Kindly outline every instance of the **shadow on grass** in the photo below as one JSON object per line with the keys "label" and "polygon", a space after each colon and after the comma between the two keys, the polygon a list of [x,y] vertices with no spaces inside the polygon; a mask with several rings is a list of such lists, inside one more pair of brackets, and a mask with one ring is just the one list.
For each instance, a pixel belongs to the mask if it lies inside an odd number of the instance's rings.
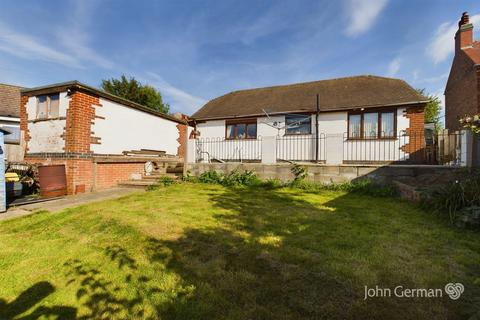
{"label": "shadow on grass", "polygon": [[76,308],[65,306],[54,306],[50,307],[40,306],[34,309],[29,315],[21,316],[21,315],[29,310],[55,291],[54,286],[48,282],[42,281],[43,282],[38,282],[23,292],[14,300],[8,303],[4,300],[0,298],[0,319],[20,319],[24,320],[29,319],[34,319],[50,317],[55,317],[59,319],[76,319]]}
{"label": "shadow on grass", "polygon": [[[420,318],[463,318],[472,313],[464,308],[465,304],[452,301],[446,297],[435,300],[422,298],[402,299],[393,297],[364,300],[364,285],[403,285],[410,288],[432,283],[427,268],[417,271],[416,258],[432,263],[414,243],[422,240],[421,231],[424,227],[411,215],[396,212],[391,199],[376,200],[376,198],[346,193],[321,205],[315,205],[303,196],[276,190],[269,191],[253,189],[225,189],[223,193],[211,194],[209,199],[219,211],[214,216],[221,225],[215,228],[193,228],[186,230],[181,238],[173,241],[149,239],[147,252],[152,262],[160,262],[180,275],[185,282],[195,286],[194,293],[172,301],[162,316],[166,318],[187,319],[219,318],[230,319],[289,319],[354,318],[358,319],[385,318],[393,319]],[[403,267],[404,255],[413,261]],[[402,215],[393,227],[388,224],[398,219],[393,214]],[[384,210],[370,210],[375,206],[385,206]],[[406,240],[399,237],[403,233],[412,238]]]}
{"label": "shadow on grass", "polygon": [[[393,206],[385,209],[388,214],[368,213],[372,205],[388,206],[388,200],[374,204],[375,198],[349,194],[341,195],[320,206],[313,203],[304,196],[279,190],[249,189],[225,189],[219,192],[208,192],[208,199],[218,211],[213,215],[218,223],[213,227],[206,227],[201,224],[185,230],[179,239],[165,240],[150,237],[139,243],[150,264],[160,266],[158,277],[169,271],[179,276],[180,281],[173,290],[171,286],[159,288],[156,280],[144,275],[138,263],[123,247],[117,245],[105,247],[104,252],[121,272],[122,280],[109,280],[104,271],[83,264],[78,260],[70,260],[64,265],[69,269],[70,282],[78,286],[77,297],[87,312],[81,319],[100,318],[224,319],[356,319],[387,318],[391,319],[450,318],[465,318],[465,313],[457,313],[458,307],[448,300],[404,299],[386,298],[363,301],[363,284],[374,285],[368,281],[382,281],[387,284],[403,284],[410,286],[417,284],[415,269],[407,264],[402,273],[396,273],[395,264],[403,264],[403,257],[394,252],[398,235],[416,228],[421,229],[416,220],[407,219],[394,225]],[[153,299],[158,293],[168,297],[162,300]],[[406,252],[414,257],[418,252]],[[126,287],[134,290],[125,294]],[[365,274],[372,277],[367,279],[362,278]]]}

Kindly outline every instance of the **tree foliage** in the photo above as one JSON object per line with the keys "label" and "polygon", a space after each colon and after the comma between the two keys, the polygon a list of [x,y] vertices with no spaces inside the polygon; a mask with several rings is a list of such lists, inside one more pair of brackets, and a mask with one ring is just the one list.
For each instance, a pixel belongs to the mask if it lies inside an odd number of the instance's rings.
{"label": "tree foliage", "polygon": [[106,80],[102,80],[102,89],[107,92],[124,98],[165,114],[169,112],[170,106],[166,103],[164,103],[160,92],[150,85],[142,84],[133,77],[127,78],[124,74],[118,79],[113,78]]}
{"label": "tree foliage", "polygon": [[461,119],[460,120],[460,124],[461,124],[463,128],[470,130],[475,134],[479,134],[480,136],[480,114],[477,115],[469,116],[468,115]]}
{"label": "tree foliage", "polygon": [[425,110],[425,122],[430,122],[435,124],[436,131],[442,128],[442,125],[440,121],[441,103],[441,101],[439,97],[435,95],[427,94],[425,93],[425,89],[417,89],[417,92],[426,97],[430,100],[427,104]]}

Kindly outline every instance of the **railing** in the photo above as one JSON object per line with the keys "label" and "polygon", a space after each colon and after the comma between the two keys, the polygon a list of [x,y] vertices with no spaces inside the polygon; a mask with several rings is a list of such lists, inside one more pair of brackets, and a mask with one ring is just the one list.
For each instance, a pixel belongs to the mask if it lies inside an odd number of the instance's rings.
{"label": "railing", "polygon": [[452,166],[459,165],[461,160],[461,133],[456,132],[452,133],[444,132],[428,134],[426,135],[422,132],[410,133],[400,132],[393,138],[371,139],[350,139],[345,132],[343,146],[343,163],[402,163],[450,165]]}
{"label": "railing", "polygon": [[245,139],[231,140],[223,138],[209,138],[197,139],[196,144],[196,162],[210,162],[214,161],[229,162],[261,161],[261,136],[256,139]]}
{"label": "railing", "polygon": [[265,163],[271,163],[285,161],[304,161],[334,164],[420,164],[455,166],[466,165],[466,152],[464,144],[466,140],[463,132],[450,133],[445,131],[438,133],[410,133],[400,132],[392,138],[370,139],[353,139],[344,134],[334,134],[330,135],[320,134],[317,140],[315,135],[298,135],[270,137],[266,138],[248,139],[230,140],[223,138],[205,138],[196,140],[195,162],[262,162],[262,148]]}
{"label": "railing", "polygon": [[326,137],[323,133],[319,135],[318,142],[318,149],[315,135],[300,135],[278,136],[276,140],[276,159],[279,161],[311,161],[326,162]]}

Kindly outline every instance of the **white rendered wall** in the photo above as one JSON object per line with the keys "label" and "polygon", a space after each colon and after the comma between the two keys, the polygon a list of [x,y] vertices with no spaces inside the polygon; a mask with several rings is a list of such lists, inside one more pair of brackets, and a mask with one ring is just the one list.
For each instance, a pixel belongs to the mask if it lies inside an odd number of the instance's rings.
{"label": "white rendered wall", "polygon": [[[215,120],[197,124],[197,130],[201,133],[200,138],[204,143],[200,146],[205,153],[202,158],[208,162],[208,157],[226,160],[260,160],[262,153],[261,138],[266,137],[276,137],[277,141],[275,150],[277,160],[308,161],[316,159],[315,154],[316,150],[315,141],[315,115],[311,114],[312,133],[308,135],[285,135],[285,115],[257,118],[257,134],[258,140],[225,140],[225,120]],[[405,108],[400,108],[396,110],[397,138],[388,140],[347,140],[348,122],[348,112],[336,112],[320,113],[319,118],[319,154],[318,159],[329,164],[340,164],[344,161],[392,161],[408,159],[408,154],[402,151],[402,147],[409,142],[409,138],[403,135],[410,124],[409,119],[405,117]],[[272,127],[275,121],[280,129]]]}
{"label": "white rendered wall", "polygon": [[105,119],[96,118],[91,129],[94,137],[100,137],[101,144],[91,144],[91,150],[97,154],[121,154],[123,151],[145,149],[161,150],[169,154],[176,155],[179,144],[177,140],[179,136],[176,122],[161,118],[108,100],[100,98],[101,107],[95,107],[97,116],[105,117]]}
{"label": "white rendered wall", "polygon": [[65,120],[70,98],[68,97],[66,92],[59,93],[59,118],[51,120],[49,119],[42,120],[35,122],[31,122],[32,120],[36,120],[37,104],[37,97],[29,97],[26,107],[29,122],[28,123],[28,127],[30,139],[28,142],[28,153],[39,153],[46,152],[51,153],[64,152],[64,148],[65,144],[63,136],[66,124],[66,120]]}

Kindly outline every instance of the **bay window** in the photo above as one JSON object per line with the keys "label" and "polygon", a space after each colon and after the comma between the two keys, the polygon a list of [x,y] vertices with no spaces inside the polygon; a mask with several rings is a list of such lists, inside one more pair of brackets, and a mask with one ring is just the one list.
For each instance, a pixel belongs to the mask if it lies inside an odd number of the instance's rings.
{"label": "bay window", "polygon": [[389,111],[371,112],[368,111],[364,112],[353,112],[348,115],[348,139],[371,139],[394,138],[396,137],[396,121],[395,117],[396,111],[387,110]]}

